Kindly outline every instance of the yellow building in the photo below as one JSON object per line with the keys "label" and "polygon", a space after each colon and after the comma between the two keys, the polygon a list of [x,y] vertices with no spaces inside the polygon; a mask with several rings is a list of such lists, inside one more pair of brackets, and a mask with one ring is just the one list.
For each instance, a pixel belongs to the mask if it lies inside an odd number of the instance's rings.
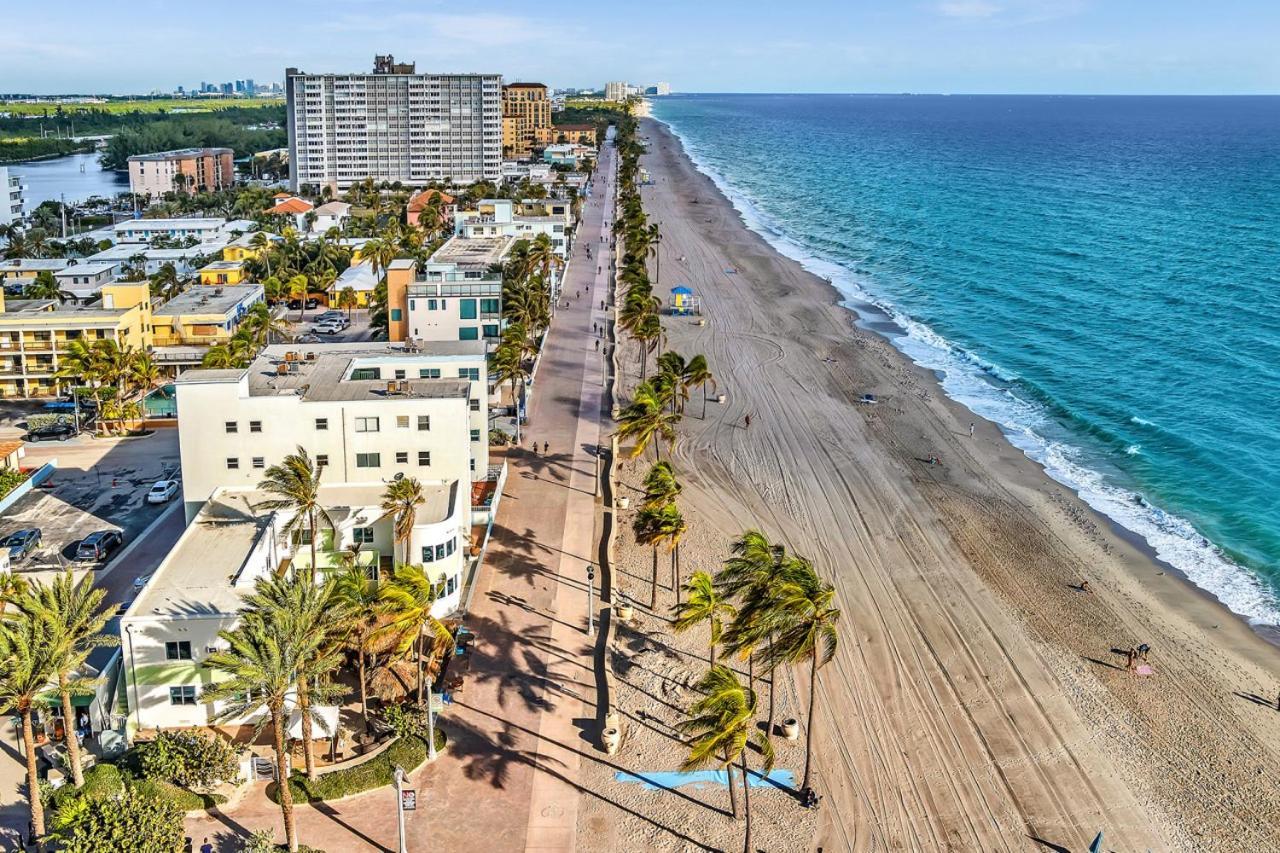
{"label": "yellow building", "polygon": [[0,298],[0,397],[58,396],[70,383],[55,376],[72,341],[80,340],[90,343],[101,340],[114,340],[120,345],[142,350],[152,346],[153,322],[148,284],[142,283],[111,283],[103,287],[101,300],[87,305],[62,305],[51,299],[29,300]]}
{"label": "yellow building", "polygon": [[243,261],[237,260],[224,260],[213,262],[199,270],[200,285],[237,285],[243,282],[246,276]]}
{"label": "yellow building", "polygon": [[538,83],[513,83],[503,87],[503,157],[518,159],[526,159],[532,156],[533,149],[544,146],[552,141],[551,104],[545,85]]}
{"label": "yellow building", "polygon": [[[221,260],[231,262],[241,262],[259,257],[262,253],[263,249],[253,247],[253,241],[259,231],[243,235],[223,248]],[[266,233],[267,238],[272,244],[281,242],[282,238],[277,235]]]}
{"label": "yellow building", "polygon": [[596,125],[591,124],[563,124],[554,126],[552,136],[555,143],[564,143],[597,146],[598,142]]}
{"label": "yellow building", "polygon": [[263,286],[256,284],[193,288],[175,297],[153,312],[153,339],[156,347],[224,344],[232,337],[250,308],[264,298]]}

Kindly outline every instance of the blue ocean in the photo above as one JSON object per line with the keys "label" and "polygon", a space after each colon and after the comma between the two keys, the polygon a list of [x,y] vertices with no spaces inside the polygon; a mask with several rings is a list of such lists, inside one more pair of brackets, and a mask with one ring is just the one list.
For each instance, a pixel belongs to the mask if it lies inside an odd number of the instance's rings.
{"label": "blue ocean", "polygon": [[715,179],[755,230],[843,291],[852,303],[873,302],[894,317],[904,332],[894,343],[913,360],[938,372],[948,395],[1001,426],[1011,441],[1101,512],[1146,541],[1160,557],[1254,624],[1280,624],[1280,286],[1280,98],[835,95],[690,95],[651,99],[654,115],[672,126],[701,169]]}

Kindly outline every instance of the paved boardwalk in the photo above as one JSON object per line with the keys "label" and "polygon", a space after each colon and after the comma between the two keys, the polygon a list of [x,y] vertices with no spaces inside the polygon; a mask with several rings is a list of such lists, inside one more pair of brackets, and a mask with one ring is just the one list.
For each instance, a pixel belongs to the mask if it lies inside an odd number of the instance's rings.
{"label": "paved boardwalk", "polygon": [[[538,454],[519,448],[508,456],[509,472],[486,562],[478,574],[467,626],[479,636],[478,654],[464,691],[440,719],[451,740],[440,760],[414,774],[411,783],[418,791],[418,810],[407,815],[407,850],[572,851],[575,847],[578,796],[577,769],[584,754],[595,754],[596,713],[592,639],[585,635],[587,606],[586,569],[595,558],[598,540],[595,486],[595,452],[609,432],[601,426],[602,360],[594,344],[593,323],[603,323],[604,276],[599,273],[602,225],[612,219],[614,151],[603,149],[592,199],[586,203],[573,258],[566,271],[562,297],[536,378],[524,442],[538,441]],[[296,809],[300,841],[333,852],[396,849],[395,795],[388,788],[335,803]],[[282,839],[278,809],[256,790],[227,814],[188,821],[188,832],[198,845],[208,835],[220,850],[240,849],[230,836],[272,826]]]}

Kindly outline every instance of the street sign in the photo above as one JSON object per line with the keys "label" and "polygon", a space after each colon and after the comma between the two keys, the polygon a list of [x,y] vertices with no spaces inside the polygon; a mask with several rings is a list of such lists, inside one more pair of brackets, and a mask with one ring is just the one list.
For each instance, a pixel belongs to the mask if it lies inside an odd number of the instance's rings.
{"label": "street sign", "polygon": [[408,811],[416,810],[416,790],[412,789],[405,789],[401,791],[402,805],[403,810]]}

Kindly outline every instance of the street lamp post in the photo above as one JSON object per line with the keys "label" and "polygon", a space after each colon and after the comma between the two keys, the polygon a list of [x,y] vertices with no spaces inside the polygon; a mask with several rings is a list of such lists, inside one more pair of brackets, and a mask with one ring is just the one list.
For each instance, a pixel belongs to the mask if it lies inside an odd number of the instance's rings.
{"label": "street lamp post", "polygon": [[587,572],[587,589],[588,609],[587,614],[588,618],[587,631],[587,636],[594,636],[594,607],[593,603],[594,579],[594,567],[588,563]]}
{"label": "street lamp post", "polygon": [[403,794],[405,772],[401,766],[395,765],[393,772],[393,777],[395,785],[399,840],[399,853],[407,853],[405,837],[405,824]]}

